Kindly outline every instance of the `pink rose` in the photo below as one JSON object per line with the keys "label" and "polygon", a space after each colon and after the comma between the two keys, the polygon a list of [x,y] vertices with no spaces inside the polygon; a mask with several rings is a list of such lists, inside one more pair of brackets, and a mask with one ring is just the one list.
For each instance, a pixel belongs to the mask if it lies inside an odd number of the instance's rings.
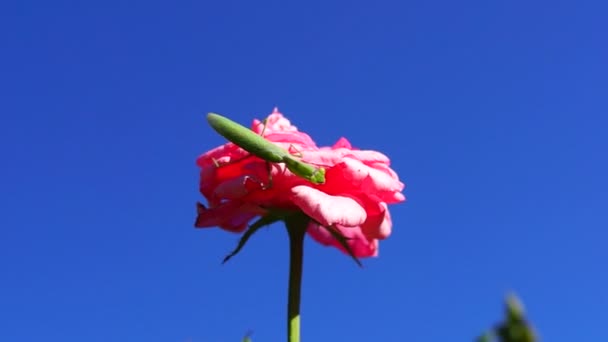
{"label": "pink rose", "polygon": [[[268,118],[263,135],[266,139],[301,157],[304,162],[326,168],[326,183],[317,185],[293,174],[282,164],[271,164],[272,183],[269,187],[269,171],[266,161],[252,155],[230,142],[205,153],[197,159],[197,165],[201,167],[200,190],[209,203],[209,209],[199,204],[195,226],[199,228],[217,226],[232,232],[243,232],[251,220],[273,209],[300,210],[313,219],[306,230],[312,238],[324,245],[330,245],[347,252],[325,227],[332,226],[344,235],[355,256],[360,257],[376,256],[378,252],[378,241],[387,238],[391,232],[392,224],[387,205],[404,201],[403,191],[404,185],[390,166],[390,160],[384,154],[374,151],[354,149],[346,139],[342,138],[332,147],[318,147],[308,135],[300,131],[276,110]],[[254,120],[252,130],[261,135],[264,126],[259,120]]]}

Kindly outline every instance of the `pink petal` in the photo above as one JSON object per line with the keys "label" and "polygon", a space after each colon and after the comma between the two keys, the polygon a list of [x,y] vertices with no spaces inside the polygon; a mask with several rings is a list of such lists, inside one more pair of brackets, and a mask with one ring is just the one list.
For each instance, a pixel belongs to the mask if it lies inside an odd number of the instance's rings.
{"label": "pink petal", "polygon": [[357,226],[363,223],[367,216],[363,207],[350,197],[336,196],[329,195],[323,192],[305,185],[293,187],[291,191],[292,196],[291,198],[295,205],[297,206],[307,215],[323,225],[328,226],[336,224],[347,226]]}
{"label": "pink petal", "polygon": [[215,196],[220,198],[229,200],[240,199],[246,196],[255,191],[263,189],[263,183],[256,178],[248,175],[245,175],[240,177],[236,178],[223,182],[215,188]]}
{"label": "pink petal", "polygon": [[377,239],[381,240],[387,238],[391,233],[392,227],[392,223],[389,211],[386,204],[382,202],[374,204],[378,207],[371,211],[371,208],[366,207],[368,210],[368,218],[365,223],[361,224],[361,228],[365,236],[371,239]]}
{"label": "pink petal", "polygon": [[353,150],[345,148],[339,148],[335,149],[324,147],[322,147],[317,150],[309,152],[303,155],[302,159],[307,162],[319,165],[328,166],[332,166],[341,163],[346,158],[356,159],[369,164],[380,163],[388,164],[390,161],[384,154],[374,151],[365,151]]}
{"label": "pink petal", "polygon": [[280,145],[283,144],[288,146],[291,145],[301,146],[301,148],[308,149],[312,148],[317,149],[316,144],[309,135],[301,132],[267,132],[264,136],[267,140]]}
{"label": "pink petal", "polygon": [[200,168],[206,167],[225,164],[231,162],[231,161],[240,159],[249,155],[249,153],[238,146],[230,142],[223,145],[217,147],[201,155],[197,158],[196,163]]}
{"label": "pink petal", "polygon": [[276,107],[275,110],[266,118],[266,122],[261,121],[257,119],[254,119],[252,127],[253,131],[259,134],[263,131],[266,133],[270,132],[279,131],[283,131],[294,132],[298,131],[297,127],[291,124],[291,122],[280,113]]}
{"label": "pink petal", "polygon": [[[358,227],[348,228],[338,226],[334,228],[337,229],[347,238],[346,242],[355,256],[358,257],[368,257],[377,256],[378,252],[378,241],[374,239],[368,239],[363,235]],[[338,242],[326,228],[312,222],[308,227],[307,233],[316,241],[326,246],[332,246],[340,249],[343,253],[348,254],[347,250]]]}
{"label": "pink petal", "polygon": [[351,149],[352,151],[352,146],[350,143],[346,138],[342,137],[330,148],[334,149],[338,149],[340,148]]}
{"label": "pink petal", "polygon": [[357,160],[349,158],[345,158],[339,167],[342,174],[346,181],[356,187],[360,187],[363,192],[375,193],[382,192],[388,192],[390,193],[402,191],[404,185],[399,180],[394,178],[382,170],[375,169]]}
{"label": "pink petal", "polygon": [[198,215],[195,223],[195,227],[202,228],[217,226],[232,232],[241,232],[246,228],[249,221],[255,217],[266,213],[263,209],[248,204],[231,201],[217,207],[211,208],[207,208],[203,205],[197,202],[197,209]]}

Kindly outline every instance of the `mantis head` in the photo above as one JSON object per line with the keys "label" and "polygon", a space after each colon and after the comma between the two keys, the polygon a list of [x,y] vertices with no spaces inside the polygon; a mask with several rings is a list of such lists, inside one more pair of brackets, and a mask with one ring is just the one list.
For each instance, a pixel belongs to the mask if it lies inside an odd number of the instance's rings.
{"label": "mantis head", "polygon": [[311,182],[315,184],[321,184],[325,183],[325,168],[321,167],[315,170],[307,179]]}
{"label": "mantis head", "polygon": [[307,180],[315,184],[321,184],[325,183],[325,169],[322,167],[317,167],[313,165],[303,162],[290,156],[288,156],[283,158],[283,161],[288,169],[293,173],[298,176]]}

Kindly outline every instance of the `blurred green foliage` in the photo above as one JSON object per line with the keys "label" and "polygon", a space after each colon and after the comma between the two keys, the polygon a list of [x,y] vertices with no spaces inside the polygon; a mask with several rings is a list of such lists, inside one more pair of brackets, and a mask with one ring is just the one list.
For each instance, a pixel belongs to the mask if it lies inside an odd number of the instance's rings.
{"label": "blurred green foliage", "polygon": [[476,342],[537,342],[539,341],[532,327],[525,318],[525,314],[523,306],[519,299],[514,295],[512,294],[507,296],[505,304],[505,317],[503,321],[499,323],[492,329],[488,331],[476,339]]}
{"label": "blurred green foliage", "polygon": [[[509,294],[505,301],[505,315],[504,319],[482,335],[476,338],[475,342],[540,342],[533,328],[526,318],[524,308],[520,300],[513,294]],[[250,331],[243,337],[242,342],[252,342]]]}
{"label": "blurred green foliage", "polygon": [[246,333],[242,340],[242,342],[252,342],[252,339],[250,337],[252,333],[252,331],[250,331]]}

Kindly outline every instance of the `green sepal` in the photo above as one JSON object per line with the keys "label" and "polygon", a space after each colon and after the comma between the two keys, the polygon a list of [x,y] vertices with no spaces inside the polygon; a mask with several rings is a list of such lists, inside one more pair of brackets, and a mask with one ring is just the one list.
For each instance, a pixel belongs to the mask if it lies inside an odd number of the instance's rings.
{"label": "green sepal", "polygon": [[347,252],[351,258],[355,261],[358,266],[362,268],[363,266],[359,259],[357,258],[351,248],[347,243],[348,238],[343,235],[338,229],[332,226],[323,226],[319,224],[320,227],[323,227],[329,231],[332,236],[333,237],[334,237]]}
{"label": "green sepal", "polygon": [[236,248],[229,254],[223,259],[222,264],[226,263],[227,261],[240,252],[240,251],[245,245],[248,242],[249,238],[261,228],[271,224],[282,219],[282,216],[278,215],[270,214],[263,216],[252,224],[248,228],[245,232],[241,237]]}

